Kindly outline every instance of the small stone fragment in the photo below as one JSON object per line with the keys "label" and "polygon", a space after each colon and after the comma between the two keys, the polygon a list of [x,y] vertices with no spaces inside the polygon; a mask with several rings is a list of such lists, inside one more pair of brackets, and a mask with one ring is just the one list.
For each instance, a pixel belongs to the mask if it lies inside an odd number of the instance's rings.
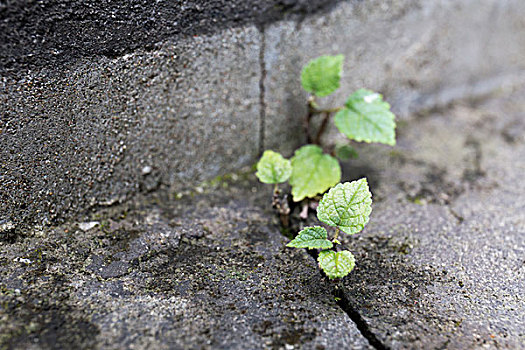
{"label": "small stone fragment", "polygon": [[150,166],[144,166],[142,169],[142,175],[145,175],[143,176],[150,174],[152,171],[152,167]]}
{"label": "small stone fragment", "polygon": [[15,225],[14,224],[11,220],[5,219],[1,219],[0,222],[0,233],[7,233],[10,231],[15,229]]}
{"label": "small stone fragment", "polygon": [[78,226],[82,231],[87,231],[91,229],[100,224],[98,221],[93,221],[91,222],[79,223]]}

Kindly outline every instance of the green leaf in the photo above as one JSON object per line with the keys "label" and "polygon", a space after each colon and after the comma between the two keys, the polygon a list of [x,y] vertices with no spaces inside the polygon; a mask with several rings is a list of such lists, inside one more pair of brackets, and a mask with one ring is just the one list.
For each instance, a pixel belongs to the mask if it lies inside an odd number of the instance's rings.
{"label": "green leaf", "polygon": [[354,269],[355,265],[355,259],[352,253],[346,250],[337,252],[330,250],[327,250],[319,252],[318,261],[320,267],[330,279],[340,278],[344,277],[348,274]]}
{"label": "green leaf", "polygon": [[327,249],[332,248],[333,245],[332,242],[327,239],[327,232],[325,228],[316,226],[317,227],[307,227],[301,231],[299,233],[296,238],[287,244],[288,247],[302,248],[315,249]]}
{"label": "green leaf", "polygon": [[390,110],[390,105],[382,99],[382,95],[366,89],[360,89],[350,96],[345,105],[345,107],[336,114],[334,122],[338,129],[350,139],[358,141],[371,142],[377,142],[394,146],[396,142],[395,137],[395,116]]}
{"label": "green leaf", "polygon": [[341,170],[338,161],[333,157],[327,154],[323,154],[322,150],[319,146],[313,145],[306,145],[297,150],[291,159],[292,169],[292,174],[289,181],[292,187],[293,200],[297,202],[307,197],[313,197],[318,194],[322,193],[339,182],[341,177]]}
{"label": "green leaf", "polygon": [[356,150],[352,146],[345,144],[341,145],[336,145],[335,150],[335,154],[337,158],[343,161],[345,161],[351,159],[356,159],[358,158],[358,154]]}
{"label": "green leaf", "polygon": [[331,189],[328,193],[324,195],[319,204],[317,211],[317,216],[319,220],[329,225],[339,227],[344,233],[353,234],[362,230],[368,221],[372,210],[371,206],[372,200],[366,177],[356,181],[341,183]]}
{"label": "green leaf", "polygon": [[339,88],[344,57],[343,55],[339,55],[335,56],[321,56],[310,61],[303,69],[301,75],[301,82],[304,89],[309,92],[319,97],[321,97],[329,95]]}
{"label": "green leaf", "polygon": [[288,180],[291,175],[292,171],[291,162],[278,153],[270,150],[266,150],[261,158],[257,164],[257,171],[256,175],[261,182],[269,184],[275,184],[284,182]]}

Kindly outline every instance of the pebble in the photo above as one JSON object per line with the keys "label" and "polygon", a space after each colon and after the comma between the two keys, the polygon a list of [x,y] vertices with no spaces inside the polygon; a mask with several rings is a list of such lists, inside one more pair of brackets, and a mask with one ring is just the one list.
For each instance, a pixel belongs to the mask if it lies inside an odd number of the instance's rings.
{"label": "pebble", "polygon": [[14,223],[12,221],[4,219],[3,219],[1,220],[0,221],[0,233],[6,233],[14,229],[15,227]]}
{"label": "pebble", "polygon": [[93,221],[91,222],[79,223],[78,226],[82,231],[87,231],[95,227],[95,226],[99,225],[99,222],[97,221]]}

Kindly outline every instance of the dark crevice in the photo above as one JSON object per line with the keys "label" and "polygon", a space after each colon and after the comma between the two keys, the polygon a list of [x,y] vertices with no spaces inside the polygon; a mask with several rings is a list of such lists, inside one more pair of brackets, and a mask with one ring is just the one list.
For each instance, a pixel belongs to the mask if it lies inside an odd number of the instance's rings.
{"label": "dark crevice", "polygon": [[263,154],[264,148],[265,125],[266,117],[265,86],[265,82],[267,74],[265,62],[266,39],[265,32],[265,28],[263,24],[259,28],[261,35],[261,41],[259,55],[260,74],[261,74],[259,82],[259,106],[260,110],[259,121],[259,156]]}
{"label": "dark crevice", "polygon": [[361,315],[357,309],[351,302],[346,295],[342,289],[335,287],[334,290],[334,296],[338,299],[337,303],[340,308],[345,312],[356,325],[361,334],[367,339],[370,345],[379,350],[385,350],[389,348],[381,342],[378,338],[372,331],[367,323]]}
{"label": "dark crevice", "polygon": [[[389,349],[388,347],[381,342],[377,336],[373,333],[368,324],[360,314],[357,307],[355,307],[344,292],[345,288],[341,282],[341,279],[331,280],[318,268],[318,272],[321,274],[323,279],[327,280],[332,287],[331,293],[337,301],[338,307],[350,318],[364,338],[368,340],[369,344],[376,349],[380,350]],[[301,207],[299,203],[290,202],[291,213],[289,219],[289,227],[282,227],[281,232],[286,238],[293,239],[303,227],[303,225],[314,225],[317,221],[310,214],[304,222],[297,214],[297,212]],[[316,249],[305,249],[306,253],[308,254],[317,262],[319,251]],[[346,248],[344,244],[338,247]]]}
{"label": "dark crevice", "polygon": [[[334,286],[332,293],[336,299],[339,307],[353,322],[363,337],[366,338],[371,346],[378,350],[385,350],[389,349],[386,345],[382,343],[376,335],[372,331],[367,323],[361,315],[356,307],[352,303],[344,292],[344,288],[340,282]],[[306,249],[307,252],[316,262],[319,254],[317,250]],[[323,278],[327,279],[327,277],[319,270],[323,277]]]}

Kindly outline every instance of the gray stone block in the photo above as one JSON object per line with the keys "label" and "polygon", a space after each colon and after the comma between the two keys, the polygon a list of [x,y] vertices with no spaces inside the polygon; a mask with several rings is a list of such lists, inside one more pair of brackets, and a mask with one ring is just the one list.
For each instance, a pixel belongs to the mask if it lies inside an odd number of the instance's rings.
{"label": "gray stone block", "polygon": [[132,4],[120,1],[109,2],[94,0],[73,1],[69,0],[51,0],[44,2],[33,2],[25,0],[12,0],[0,3],[0,72],[8,72],[15,75],[44,66],[58,68],[86,58],[108,57],[113,59],[138,50],[153,50],[160,44],[171,39],[220,33],[224,29],[264,25],[289,16],[305,16],[312,13],[327,11],[340,0],[268,0],[263,2],[256,0],[210,0],[158,1],[137,0]]}
{"label": "gray stone block", "polygon": [[[400,0],[385,3],[378,1],[253,1],[160,3],[140,2],[133,7],[89,1],[78,3],[56,0],[46,5],[16,1],[0,6],[0,168],[0,220],[11,234],[20,222],[48,223],[97,206],[107,206],[165,185],[183,188],[254,162],[261,147],[277,149],[289,155],[303,140],[301,134],[305,95],[301,90],[298,79],[300,69],[309,59],[321,54],[342,52],[347,56],[342,92],[364,86],[382,91],[402,118],[418,107],[429,108],[469,94],[491,91],[523,69],[524,47],[523,3],[519,1],[465,1],[461,2]],[[341,103],[346,96],[339,94],[324,103]],[[492,81],[478,89],[470,88],[475,81]]]}
{"label": "gray stone block", "polygon": [[152,51],[139,51],[113,59],[105,57],[83,59],[70,66],[66,65],[58,72],[46,67],[17,76],[7,75],[0,80],[0,114],[2,119],[0,141],[2,146],[0,171],[2,185],[0,207],[1,216],[14,222],[33,221],[45,223],[74,214],[93,206],[106,206],[120,202],[139,192],[150,191],[162,185],[172,185],[179,188],[191,186],[200,181],[233,171],[255,159],[259,146],[259,48],[260,34],[254,26],[224,31],[218,34],[190,37],[167,43]]}
{"label": "gray stone block", "polygon": [[[360,158],[344,164],[344,181],[366,176],[370,182],[374,203],[370,222],[360,234],[338,237],[356,256],[356,269],[339,283],[323,278],[314,259],[304,251],[284,247],[288,239],[281,234],[278,219],[270,208],[272,187],[259,183],[253,174],[199,189],[176,200],[176,194],[158,191],[85,217],[81,223],[33,230],[25,238],[1,245],[0,281],[2,285],[0,317],[0,345],[5,347],[122,348],[302,348],[309,349],[372,348],[463,349],[478,348],[517,349],[524,343],[525,307],[524,181],[525,151],[524,87],[507,96],[474,104],[460,103],[402,124],[396,150],[374,145],[359,146]],[[299,206],[292,215],[293,228],[313,224],[298,219]]]}

